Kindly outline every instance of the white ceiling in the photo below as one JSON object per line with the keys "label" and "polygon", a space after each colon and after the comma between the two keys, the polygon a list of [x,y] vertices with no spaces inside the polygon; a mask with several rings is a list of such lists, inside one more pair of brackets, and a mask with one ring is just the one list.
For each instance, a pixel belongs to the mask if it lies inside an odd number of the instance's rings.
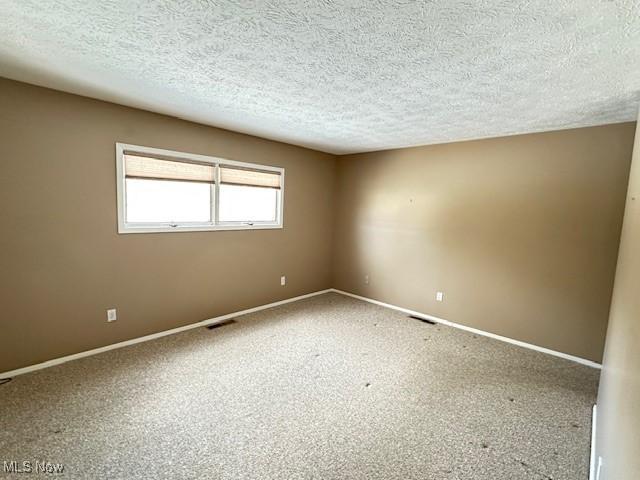
{"label": "white ceiling", "polygon": [[0,0],[0,76],[3,76],[334,153],[347,153],[635,120],[640,93],[640,2],[636,0],[340,0],[259,0],[249,1],[195,0]]}

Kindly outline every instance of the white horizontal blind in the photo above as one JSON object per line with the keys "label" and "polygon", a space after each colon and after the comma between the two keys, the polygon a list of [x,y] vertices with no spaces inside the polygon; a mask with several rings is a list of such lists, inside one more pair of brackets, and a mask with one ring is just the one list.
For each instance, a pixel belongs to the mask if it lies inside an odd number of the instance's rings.
{"label": "white horizontal blind", "polygon": [[197,163],[182,161],[175,161],[129,154],[125,153],[124,157],[125,171],[126,178],[165,180],[211,183],[215,183],[215,166]]}
{"label": "white horizontal blind", "polygon": [[238,185],[254,187],[261,187],[281,189],[281,176],[279,172],[263,171],[249,169],[237,168],[221,165],[220,168],[220,184]]}

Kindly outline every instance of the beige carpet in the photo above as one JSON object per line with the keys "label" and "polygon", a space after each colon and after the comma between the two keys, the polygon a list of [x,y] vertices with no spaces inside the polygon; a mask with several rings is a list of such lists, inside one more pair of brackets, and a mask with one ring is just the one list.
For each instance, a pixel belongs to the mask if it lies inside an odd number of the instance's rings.
{"label": "beige carpet", "polygon": [[399,313],[333,293],[238,318],[238,323],[212,330],[202,328],[23,375],[0,387],[0,461],[45,461],[64,464],[64,473],[56,478],[287,479],[543,479],[585,480],[588,476],[591,407],[595,400],[599,371],[577,364],[443,326],[430,326]]}

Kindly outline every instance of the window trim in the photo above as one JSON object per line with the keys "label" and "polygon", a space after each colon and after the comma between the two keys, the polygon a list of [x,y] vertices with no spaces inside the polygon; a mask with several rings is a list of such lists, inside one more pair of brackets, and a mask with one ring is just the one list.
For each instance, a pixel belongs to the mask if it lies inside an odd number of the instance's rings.
{"label": "window trim", "polygon": [[[215,231],[279,229],[283,229],[284,206],[285,168],[237,161],[216,157],[135,145],[116,142],[116,181],[118,234],[139,233],[165,233]],[[138,154],[167,159],[183,160],[201,163],[209,163],[216,166],[216,183],[211,184],[212,192],[211,200],[212,222],[207,223],[189,222],[174,224],[168,222],[140,223],[129,223],[125,221],[126,191],[124,160],[125,153]],[[215,222],[219,217],[220,165],[227,165],[264,171],[279,172],[281,179],[281,185],[277,192],[276,207],[276,222],[270,222],[259,221],[253,222]]]}

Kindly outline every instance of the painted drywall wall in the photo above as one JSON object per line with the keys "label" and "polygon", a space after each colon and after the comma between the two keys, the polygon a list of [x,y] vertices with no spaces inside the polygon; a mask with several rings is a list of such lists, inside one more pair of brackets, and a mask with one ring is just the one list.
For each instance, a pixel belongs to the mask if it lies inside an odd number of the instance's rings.
{"label": "painted drywall wall", "polygon": [[636,480],[640,478],[640,128],[636,133],[634,150],[626,202],[626,206],[606,342],[605,352],[598,399],[598,415],[596,445],[596,467],[599,458],[603,459],[598,480]]}
{"label": "painted drywall wall", "polygon": [[[528,342],[597,361],[601,358],[633,139],[633,123],[339,157],[29,85],[0,78],[0,193],[2,234],[0,238],[0,335],[4,341],[0,354],[0,372],[164,330],[332,286]],[[287,170],[284,230],[118,235],[116,226],[115,141],[281,166]],[[106,308],[118,308],[119,321],[106,323]],[[444,303],[434,302],[437,289],[445,292]],[[287,286],[280,287],[279,277],[287,274]]]}
{"label": "painted drywall wall", "polygon": [[[182,120],[24,84],[0,78],[0,287],[0,372],[184,325],[215,316],[331,287],[330,263],[335,159],[329,155],[258,138],[194,124]],[[287,172],[283,230],[273,230],[118,235],[116,213],[115,142],[170,149],[284,167]],[[106,309],[118,308],[118,321],[106,323]],[[287,286],[280,286],[280,275],[287,275]]]}
{"label": "painted drywall wall", "polygon": [[[601,361],[615,269],[634,132],[634,122],[606,126],[394,150],[340,157],[338,163],[333,287],[593,361]],[[444,292],[444,302],[436,302],[436,291]]]}

